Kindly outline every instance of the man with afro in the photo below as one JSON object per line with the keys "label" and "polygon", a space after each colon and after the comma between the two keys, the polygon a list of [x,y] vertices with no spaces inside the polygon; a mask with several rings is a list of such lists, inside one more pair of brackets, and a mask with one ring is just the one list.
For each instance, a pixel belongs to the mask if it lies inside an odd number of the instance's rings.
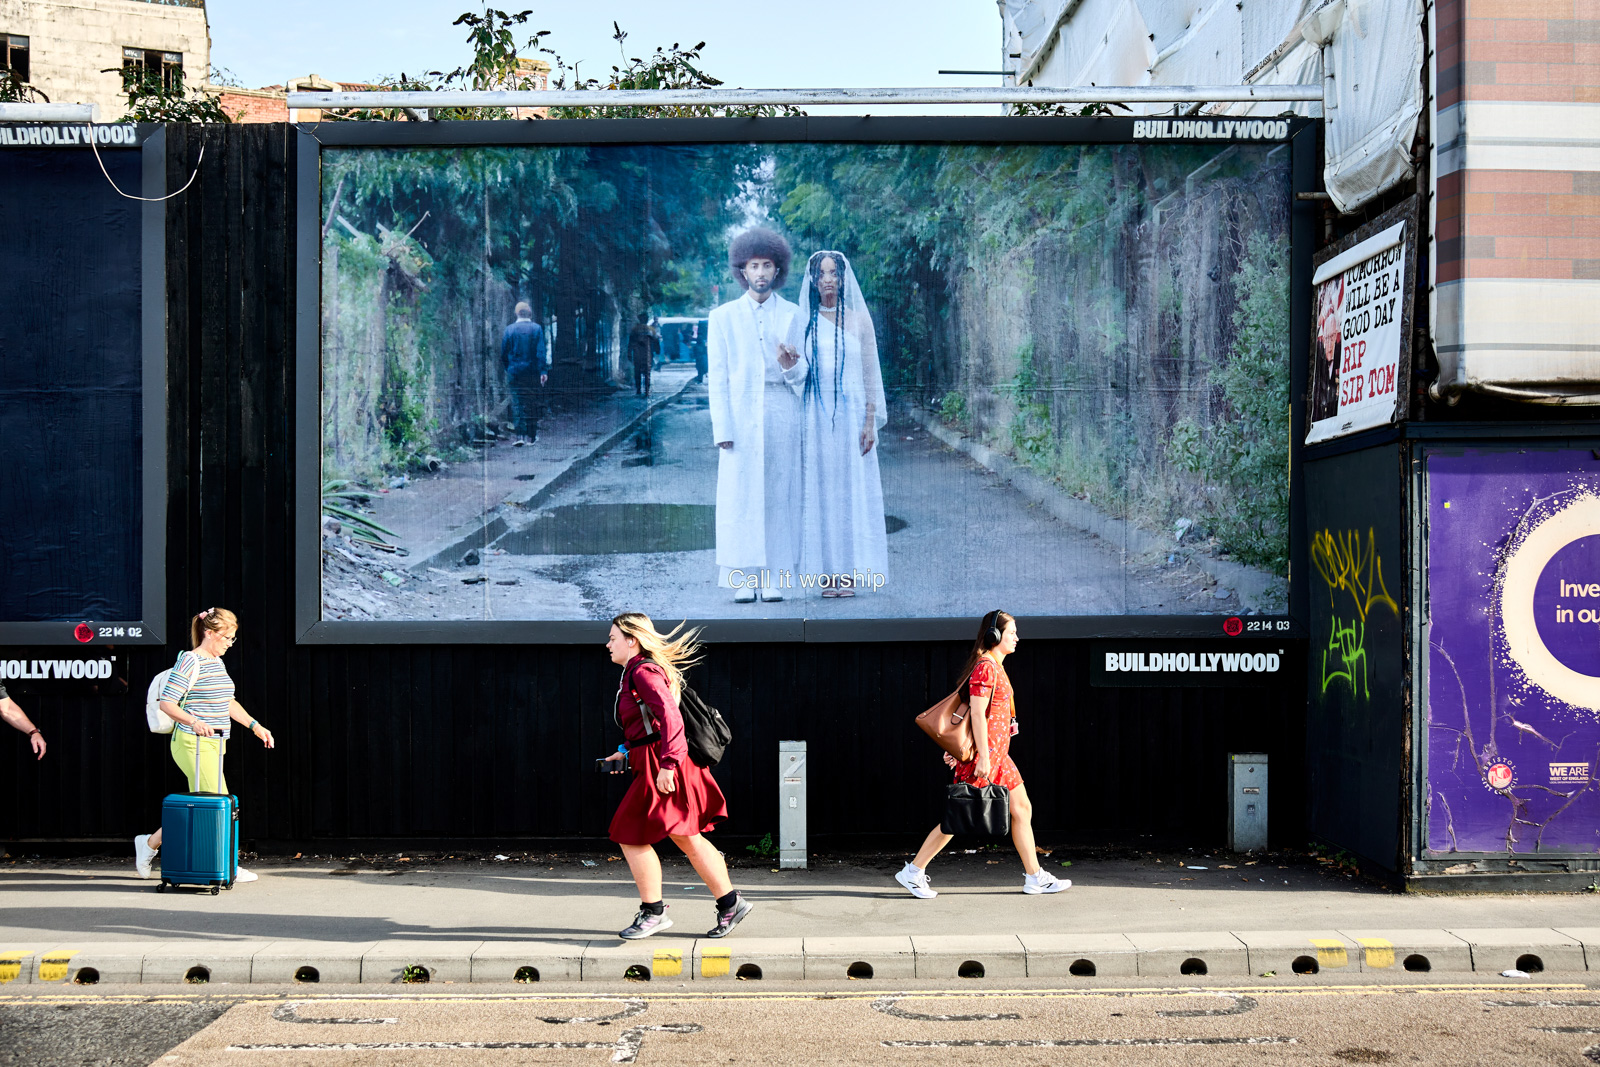
{"label": "man with afro", "polygon": [[711,311],[708,324],[707,381],[714,440],[719,450],[716,527],[719,585],[733,588],[735,602],[780,601],[798,563],[800,541],[798,455],[801,418],[799,360],[794,356],[779,357],[778,346],[798,308],[780,295],[793,256],[788,241],[771,229],[757,226],[739,233],[730,244],[729,266],[743,294]]}

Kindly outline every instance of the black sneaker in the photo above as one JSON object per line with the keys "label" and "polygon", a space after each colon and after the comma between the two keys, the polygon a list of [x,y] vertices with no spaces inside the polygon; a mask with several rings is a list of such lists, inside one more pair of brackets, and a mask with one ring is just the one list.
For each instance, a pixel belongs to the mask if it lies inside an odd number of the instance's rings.
{"label": "black sneaker", "polygon": [[634,940],[644,938],[671,927],[674,922],[663,914],[650,914],[641,909],[636,915],[633,924],[621,931],[618,935],[624,939]]}
{"label": "black sneaker", "polygon": [[705,936],[709,938],[721,938],[727,936],[739,922],[743,920],[753,909],[753,904],[745,899],[741,894],[736,894],[736,898],[732,906],[726,910],[718,910],[717,915],[717,923]]}

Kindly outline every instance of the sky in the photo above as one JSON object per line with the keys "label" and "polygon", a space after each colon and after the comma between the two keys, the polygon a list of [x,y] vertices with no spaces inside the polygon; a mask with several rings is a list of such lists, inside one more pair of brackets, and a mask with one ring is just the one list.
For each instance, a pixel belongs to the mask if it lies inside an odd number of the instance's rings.
{"label": "sky", "polygon": [[[1002,26],[994,0],[821,0],[810,4],[756,5],[725,0],[611,0],[605,3],[494,3],[508,12],[533,7],[530,29],[553,31],[544,42],[587,77],[603,77],[620,57],[611,26],[614,19],[627,33],[627,55],[645,57],[657,46],[706,42],[702,69],[731,87],[776,88],[996,86],[998,76],[940,76],[938,69],[999,70]],[[483,9],[462,0],[207,0],[214,66],[228,69],[246,87],[261,87],[313,72],[331,80],[359,81],[389,75],[453,68],[468,60],[465,28],[450,25],[462,11]],[[930,113],[953,110],[917,105],[904,113]],[[850,113],[847,108],[812,109],[812,113]],[[994,104],[979,110],[998,112]]]}

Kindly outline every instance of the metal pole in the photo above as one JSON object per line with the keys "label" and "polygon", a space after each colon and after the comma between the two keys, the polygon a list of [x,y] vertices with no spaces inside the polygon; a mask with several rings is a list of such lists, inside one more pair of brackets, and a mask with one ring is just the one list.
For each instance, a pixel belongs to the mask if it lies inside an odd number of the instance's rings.
{"label": "metal pole", "polygon": [[98,122],[98,106],[93,104],[59,103],[0,103],[0,122]]}
{"label": "metal pole", "polygon": [[1322,86],[1309,84],[1281,85],[1205,85],[1058,87],[759,89],[437,91],[289,92],[289,109],[496,107],[745,106],[961,104],[1158,103],[1322,102]]}

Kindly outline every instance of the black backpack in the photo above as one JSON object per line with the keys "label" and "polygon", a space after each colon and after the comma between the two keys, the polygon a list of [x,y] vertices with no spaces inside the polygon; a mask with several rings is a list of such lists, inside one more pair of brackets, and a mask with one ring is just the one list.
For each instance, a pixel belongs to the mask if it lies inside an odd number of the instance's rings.
{"label": "black backpack", "polygon": [[[717,709],[707,704],[685,681],[678,696],[679,711],[684,723],[685,740],[690,758],[696,765],[706,768],[714,767],[719,763],[733,738],[730,728]],[[659,732],[651,716],[649,706],[639,698],[629,673],[627,683],[651,736],[658,737]]]}

